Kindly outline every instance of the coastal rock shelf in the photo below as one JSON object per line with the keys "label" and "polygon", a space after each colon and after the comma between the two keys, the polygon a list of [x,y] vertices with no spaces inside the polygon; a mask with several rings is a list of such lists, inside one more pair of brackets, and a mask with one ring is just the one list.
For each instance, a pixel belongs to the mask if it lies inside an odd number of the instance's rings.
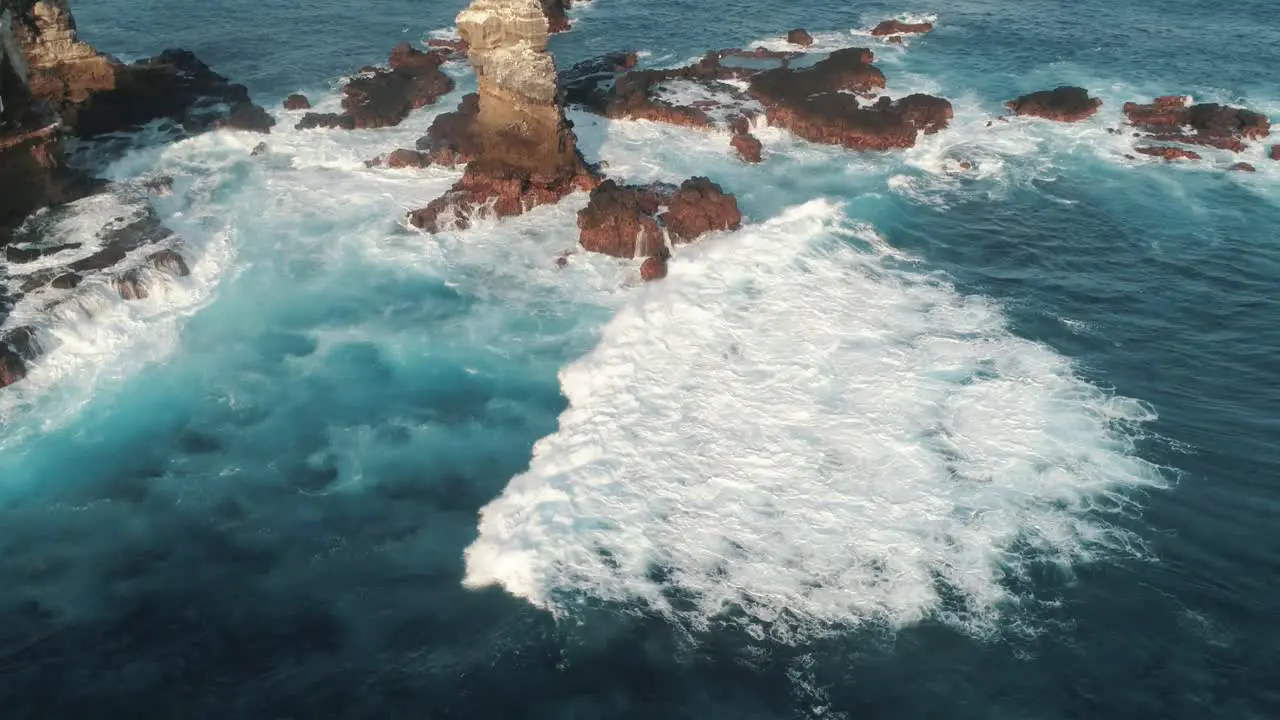
{"label": "coastal rock shelf", "polygon": [[[454,81],[440,70],[440,66],[451,59],[452,53],[446,50],[420,51],[404,42],[392,50],[389,60],[389,69],[367,68],[345,85],[341,113],[306,113],[296,125],[296,129],[333,128],[350,130],[380,128],[398,125],[414,110],[432,104],[456,87]],[[286,101],[294,109],[305,109],[311,105],[304,96],[297,95]]]}

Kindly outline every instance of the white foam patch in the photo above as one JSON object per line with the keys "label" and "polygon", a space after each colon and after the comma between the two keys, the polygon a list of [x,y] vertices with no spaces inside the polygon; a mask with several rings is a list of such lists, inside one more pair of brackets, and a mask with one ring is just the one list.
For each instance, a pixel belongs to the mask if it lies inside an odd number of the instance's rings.
{"label": "white foam patch", "polygon": [[1081,380],[1061,354],[1010,334],[999,308],[984,298],[962,296],[944,282],[895,267],[905,260],[866,227],[850,226],[833,204],[814,200],[762,225],[681,250],[666,281],[646,286],[606,327],[598,348],[560,374],[570,404],[556,433],[538,442],[529,469],[482,511],[478,538],[466,552],[466,586],[498,585],[542,608],[566,614],[582,596],[640,604],[698,628],[725,617],[785,640],[873,620],[899,624],[940,616],[976,629],[989,626],[1013,598],[1005,581],[1038,560],[1069,564],[1124,542],[1093,510],[1116,510],[1126,488],[1161,484],[1157,470],[1131,454],[1135,425],[1154,416],[1143,404],[1110,395]]}

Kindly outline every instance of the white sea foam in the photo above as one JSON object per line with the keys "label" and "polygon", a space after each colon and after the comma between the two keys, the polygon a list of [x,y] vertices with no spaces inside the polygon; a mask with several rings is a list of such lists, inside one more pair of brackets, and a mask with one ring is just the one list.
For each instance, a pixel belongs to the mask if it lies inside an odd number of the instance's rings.
{"label": "white sea foam", "polygon": [[1068,564],[1120,543],[1094,509],[1115,509],[1125,488],[1161,483],[1156,470],[1130,454],[1133,424],[1153,417],[1142,404],[1110,395],[1077,378],[1068,358],[1009,333],[999,308],[985,298],[961,296],[943,281],[898,268],[905,260],[867,227],[850,225],[833,204],[814,200],[764,224],[685,250],[674,259],[668,280],[645,288],[611,321],[595,351],[562,371],[561,382],[570,403],[557,432],[537,443],[530,468],[482,511],[478,539],[466,552],[466,585],[499,585],[543,608],[565,613],[580,596],[641,604],[697,628],[724,616],[788,640],[822,628],[875,620],[896,624],[944,615],[978,629],[993,620],[1012,598],[1005,582],[1037,559]]}

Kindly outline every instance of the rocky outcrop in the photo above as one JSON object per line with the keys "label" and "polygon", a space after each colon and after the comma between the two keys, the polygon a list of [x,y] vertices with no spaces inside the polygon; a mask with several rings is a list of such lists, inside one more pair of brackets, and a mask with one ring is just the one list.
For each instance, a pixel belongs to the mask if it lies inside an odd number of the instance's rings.
{"label": "rocky outcrop", "polygon": [[570,27],[567,12],[573,0],[540,0],[543,12],[548,23],[548,32],[552,34],[568,31]]}
{"label": "rocky outcrop", "polygon": [[427,155],[433,164],[451,166],[468,163],[478,158],[481,152],[481,147],[476,128],[476,124],[480,109],[480,99],[478,94],[472,93],[463,97],[456,111],[441,114],[434,119],[425,136],[419,139],[416,144],[417,149]]}
{"label": "rocky outcrop", "polygon": [[813,142],[842,145],[856,150],[883,150],[914,147],[919,133],[931,134],[946,128],[954,113],[948,100],[921,94],[910,95],[895,101],[885,96],[868,105],[861,104],[857,96],[873,94],[885,85],[884,75],[872,65],[873,55],[868,49],[851,48],[837,51],[812,67],[800,69],[781,68],[763,72],[752,78],[749,92],[764,105],[769,122]]}
{"label": "rocky outcrop", "polygon": [[758,163],[762,161],[762,145],[759,139],[749,132],[735,134],[731,139],[731,145],[745,162],[754,163]]}
{"label": "rocky outcrop", "polygon": [[892,19],[881,22],[871,30],[871,35],[878,37],[891,36],[897,36],[907,34],[925,34],[933,31],[933,26],[930,22],[916,23],[909,23]]}
{"label": "rocky outcrop", "polygon": [[351,79],[344,88],[341,113],[307,113],[295,127],[299,129],[324,128],[347,129],[372,129],[398,125],[414,110],[436,102],[441,96],[453,90],[455,82],[439,68],[449,60],[449,53],[442,51],[421,52],[404,42],[392,51],[389,60],[390,69],[373,68]]}
{"label": "rocky outcrop", "polygon": [[1131,125],[1143,132],[1146,138],[1156,141],[1198,145],[1239,152],[1246,148],[1244,140],[1262,140],[1270,135],[1270,120],[1265,116],[1249,110],[1211,103],[1193,104],[1191,98],[1186,96],[1162,96],[1147,104],[1125,103],[1123,110]]}
{"label": "rocky outcrop", "polygon": [[678,187],[660,184],[642,186],[618,185],[614,180],[606,180],[592,191],[588,205],[578,213],[579,243],[586,250],[622,258],[645,257],[640,274],[646,280],[657,279],[666,275],[666,262],[670,255],[667,243],[677,244],[691,242],[707,232],[738,229],[742,219],[735,197],[704,176],[688,179]]}
{"label": "rocky outcrop", "polygon": [[549,204],[578,189],[591,189],[599,183],[599,177],[584,161],[576,146],[576,138],[557,101],[557,76],[553,60],[546,50],[548,24],[538,0],[476,0],[457,16],[457,29],[469,46],[469,58],[478,75],[478,106],[473,117],[457,120],[468,123],[480,155],[468,163],[462,179],[446,195],[410,215],[411,224],[432,232],[448,227],[466,228],[474,214],[517,215],[537,205]]}
{"label": "rocky outcrop", "polygon": [[27,363],[40,354],[40,349],[33,330],[28,327],[19,327],[0,334],[0,388],[6,387],[25,378],[27,374]]}
{"label": "rocky outcrop", "polygon": [[293,111],[310,109],[312,106],[308,98],[301,94],[290,94],[282,103],[283,109]]}
{"label": "rocky outcrop", "polygon": [[1198,160],[1202,158],[1198,153],[1182,148],[1170,146],[1140,146],[1135,148],[1135,152],[1142,154],[1164,159],[1166,161],[1171,161],[1183,159],[1194,160]]}
{"label": "rocky outcrop", "polygon": [[167,50],[160,55],[127,65],[100,53],[80,40],[66,0],[36,0],[32,6],[33,23],[14,23],[13,29],[29,68],[31,97],[52,107],[72,133],[86,138],[108,133],[135,130],[154,120],[169,119],[189,134],[219,127],[267,132],[275,121],[262,109],[251,102],[247,89],[227,80],[185,50]]}
{"label": "rocky outcrop", "polygon": [[1270,149],[1269,155],[1270,159],[1276,161],[1280,161],[1280,145],[1273,145]]}
{"label": "rocky outcrop", "polygon": [[[742,119],[763,112],[770,122],[814,142],[841,144],[852,149],[877,150],[912,147],[919,133],[934,133],[948,126],[953,111],[948,100],[919,94],[896,100],[880,97],[875,103],[863,104],[857,98],[877,95],[885,86],[885,75],[871,63],[875,56],[864,47],[837,50],[810,67],[791,67],[791,61],[801,54],[762,50],[725,50],[709,53],[691,66],[662,70],[631,70],[624,62],[630,56],[620,53],[575,67],[561,79],[565,102],[611,118],[643,119],[693,127],[725,126],[736,136],[749,131]],[[711,95],[723,98],[686,106],[676,105],[660,96],[666,83],[687,82],[701,85]],[[756,62],[749,68],[725,62],[729,57],[773,61],[776,66],[762,70]],[[742,137],[733,144],[750,161],[754,155],[754,142]],[[745,92],[725,81],[747,82]]]}
{"label": "rocky outcrop", "polygon": [[1234,172],[1244,172],[1251,173],[1256,172],[1256,168],[1252,164],[1245,162],[1237,162],[1228,169]]}
{"label": "rocky outcrop", "polygon": [[1090,97],[1087,90],[1077,87],[1063,86],[1055,89],[1035,92],[1021,96],[1006,103],[1006,107],[1016,115],[1037,117],[1060,122],[1078,122],[1094,115],[1103,103],[1101,99]]}
{"label": "rocky outcrop", "polygon": [[811,35],[805,30],[801,28],[797,28],[789,31],[787,35],[787,40],[789,43],[806,47],[811,46],[814,41]]}

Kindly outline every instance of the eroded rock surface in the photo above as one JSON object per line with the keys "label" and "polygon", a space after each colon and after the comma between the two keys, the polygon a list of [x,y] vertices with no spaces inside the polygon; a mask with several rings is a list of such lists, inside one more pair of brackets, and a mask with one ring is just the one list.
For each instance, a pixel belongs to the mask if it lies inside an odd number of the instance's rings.
{"label": "eroded rock surface", "polygon": [[1063,86],[1055,89],[1035,92],[1021,96],[1006,103],[1006,107],[1016,115],[1037,117],[1060,122],[1078,122],[1094,115],[1103,104],[1101,99],[1090,97],[1087,90],[1077,87]]}
{"label": "eroded rock surface", "polygon": [[1189,96],[1162,96],[1147,104],[1125,103],[1123,110],[1131,125],[1143,132],[1146,138],[1154,141],[1198,145],[1239,152],[1245,149],[1245,140],[1262,140],[1270,135],[1270,121],[1266,116],[1249,110],[1212,103],[1194,104]]}
{"label": "eroded rock surface", "polygon": [[[456,17],[459,33],[468,44],[470,60],[477,73],[479,90],[474,114],[464,107],[431,138],[447,146],[451,136],[459,143],[472,142],[479,155],[470,161],[462,179],[444,196],[410,215],[411,224],[432,232],[449,227],[465,228],[475,214],[491,214],[501,217],[520,214],[537,205],[553,203],[575,190],[594,188],[601,180],[596,172],[588,166],[577,149],[576,138],[557,101],[557,75],[552,57],[546,52],[548,23],[539,0],[476,0]],[[449,123],[470,127],[468,132],[452,133]]]}
{"label": "eroded rock surface", "polygon": [[325,128],[340,129],[373,129],[398,125],[414,110],[436,102],[440,97],[454,89],[455,82],[439,68],[450,59],[447,51],[422,52],[403,42],[392,50],[389,60],[390,69],[369,68],[352,78],[343,89],[342,113],[308,113],[295,125],[299,129]]}
{"label": "eroded rock surface", "polygon": [[[763,50],[723,50],[710,53],[687,67],[661,70],[632,70],[630,55],[620,53],[574,67],[561,78],[565,102],[611,118],[643,119],[698,128],[722,125],[738,137],[748,132],[746,118],[762,113],[773,124],[814,142],[841,144],[852,149],[881,150],[914,146],[918,133],[933,133],[946,128],[953,114],[949,101],[918,94],[897,100],[882,97],[869,104],[858,97],[875,97],[885,86],[884,74],[872,64],[874,55],[864,47],[838,50],[808,67],[793,67],[791,63],[800,54]],[[684,106],[664,98],[664,89],[680,82],[703,90],[710,97]],[[750,161],[755,154],[748,138],[735,138],[732,145]],[[735,64],[736,58],[758,61],[750,64]]]}

